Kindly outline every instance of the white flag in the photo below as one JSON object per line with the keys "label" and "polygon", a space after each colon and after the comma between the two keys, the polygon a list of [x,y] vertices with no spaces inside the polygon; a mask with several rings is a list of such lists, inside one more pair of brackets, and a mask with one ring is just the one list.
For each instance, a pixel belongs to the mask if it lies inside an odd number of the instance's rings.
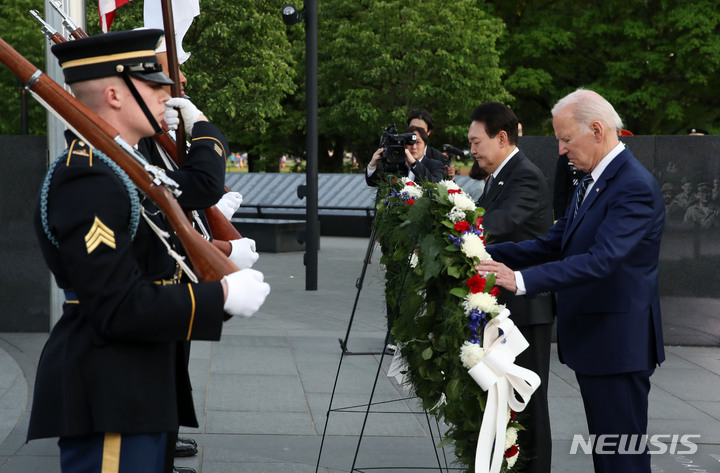
{"label": "white flag", "polygon": [[[190,57],[190,53],[183,50],[182,45],[182,40],[189,29],[194,18],[199,15],[200,11],[199,0],[172,0],[173,20],[174,24],[178,63],[182,64]],[[144,27],[149,28],[164,29],[161,0],[145,0],[144,7]],[[163,44],[158,48],[157,52],[161,52],[166,50],[165,42],[163,40]]]}

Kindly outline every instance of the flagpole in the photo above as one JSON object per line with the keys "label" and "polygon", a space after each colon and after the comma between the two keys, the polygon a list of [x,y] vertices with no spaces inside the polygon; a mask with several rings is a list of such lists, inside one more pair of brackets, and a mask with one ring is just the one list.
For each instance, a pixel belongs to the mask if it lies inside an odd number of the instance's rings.
{"label": "flagpole", "polygon": [[[168,61],[168,75],[175,83],[171,87],[171,95],[174,97],[181,97],[181,87],[176,42],[173,12],[172,0],[161,0],[165,38],[166,50]],[[181,120],[181,122],[176,131],[176,138],[178,163],[181,167],[185,160],[186,143],[184,127]]]}

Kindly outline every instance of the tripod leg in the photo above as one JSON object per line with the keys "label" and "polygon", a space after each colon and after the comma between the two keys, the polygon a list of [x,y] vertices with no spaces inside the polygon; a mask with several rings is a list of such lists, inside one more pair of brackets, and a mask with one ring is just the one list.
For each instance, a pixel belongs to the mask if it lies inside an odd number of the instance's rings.
{"label": "tripod leg", "polygon": [[359,277],[356,282],[357,291],[354,302],[349,322],[347,328],[345,338],[339,340],[341,348],[344,354],[351,354],[347,349],[347,344],[356,311],[366,272],[368,264],[369,264],[375,247],[376,229],[374,225],[373,225],[360,276]]}

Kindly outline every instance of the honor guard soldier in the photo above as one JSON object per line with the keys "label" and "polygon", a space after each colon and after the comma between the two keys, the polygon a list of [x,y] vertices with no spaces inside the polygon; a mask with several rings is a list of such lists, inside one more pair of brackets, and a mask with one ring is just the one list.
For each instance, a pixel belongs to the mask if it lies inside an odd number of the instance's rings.
{"label": "honor guard soldier", "polygon": [[[183,191],[178,201],[182,208],[191,215],[195,228],[207,239],[213,242],[239,269],[250,268],[259,258],[254,240],[247,238],[222,242],[214,238],[203,210],[214,205],[222,212],[224,217],[230,220],[242,201],[242,196],[236,192],[224,193],[226,152],[218,153],[212,145],[212,141],[217,136],[222,137],[216,128],[208,122],[204,115],[185,95],[184,87],[187,81],[182,71],[178,70],[181,97],[173,98],[165,103],[165,118],[162,127],[172,135],[179,125],[181,116],[186,136],[193,137],[183,164],[178,166],[162,144],[154,137],[142,138],[138,144],[138,149],[149,162],[166,170],[168,176],[178,183]],[[195,473],[194,469],[174,465],[173,458],[197,455],[198,449],[195,439],[178,436],[176,432],[168,436],[168,455],[166,459],[165,473]],[[157,58],[165,73],[169,71],[166,41],[162,40],[156,51]],[[183,51],[180,37],[176,37],[177,57],[180,66],[191,54]],[[185,346],[185,359],[189,363],[190,353],[190,341]],[[165,85],[165,90],[170,94],[170,87]],[[162,14],[158,17],[162,26]],[[222,196],[218,202],[217,195]]]}
{"label": "honor guard soldier", "polygon": [[[161,235],[172,231],[155,205],[139,193],[125,173],[103,153],[68,132],[68,149],[51,165],[40,191],[35,210],[36,229],[43,255],[65,297],[63,313],[50,334],[38,364],[28,440],[59,436],[61,472],[162,473],[168,432],[177,432],[179,425],[197,426],[187,367],[182,355],[182,343],[189,340],[219,340],[226,315],[248,317],[258,311],[270,290],[261,273],[251,269],[237,271],[216,282],[182,283],[184,262],[172,258]],[[131,147],[143,137],[153,135],[163,117],[169,96],[161,87],[172,82],[161,72],[154,50],[163,32],[157,29],[103,34],[56,45],[52,48],[76,97],[115,129]],[[202,146],[208,146],[219,155],[228,153],[227,142],[213,126],[204,122]]]}

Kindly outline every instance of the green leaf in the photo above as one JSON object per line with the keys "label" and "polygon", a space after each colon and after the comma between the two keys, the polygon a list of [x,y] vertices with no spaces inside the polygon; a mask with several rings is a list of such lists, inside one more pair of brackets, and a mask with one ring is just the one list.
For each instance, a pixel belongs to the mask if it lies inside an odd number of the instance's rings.
{"label": "green leaf", "polygon": [[456,266],[449,266],[445,269],[447,269],[447,273],[448,275],[458,279],[462,278],[462,274],[460,269]]}
{"label": "green leaf", "polygon": [[432,347],[428,347],[422,352],[422,356],[423,360],[427,360],[426,361],[431,359],[433,355],[433,351]]}

